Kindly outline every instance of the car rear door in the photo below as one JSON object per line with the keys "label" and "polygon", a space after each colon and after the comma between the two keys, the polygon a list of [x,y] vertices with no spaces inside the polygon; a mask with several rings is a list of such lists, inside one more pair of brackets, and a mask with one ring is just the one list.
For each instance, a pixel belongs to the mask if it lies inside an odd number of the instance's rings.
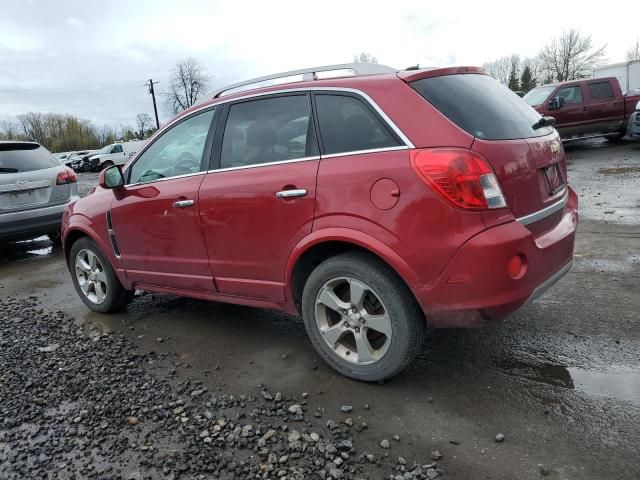
{"label": "car rear door", "polygon": [[224,294],[262,299],[277,302],[284,301],[284,276],[286,263],[293,248],[303,237],[311,232],[315,206],[316,184],[319,156],[308,93],[277,95],[237,101],[225,106],[217,138],[217,147],[211,172],[205,178],[200,188],[200,213],[211,268],[218,290]]}
{"label": "car rear door", "polygon": [[[115,254],[119,256],[128,276],[134,283],[183,290],[211,292],[215,291],[209,267],[199,215],[198,190],[208,168],[213,134],[211,127],[215,114],[213,108],[184,117],[155,139],[127,169],[125,175],[127,182],[124,188],[115,191],[109,214],[116,240]],[[197,147],[199,157],[186,160],[180,157],[180,150],[174,146],[183,144],[185,138],[196,137],[200,139]]]}
{"label": "car rear door", "polygon": [[623,130],[624,116],[624,104],[623,97],[617,96],[611,80],[600,80],[587,81],[586,85],[588,98],[586,106],[587,114],[593,125],[593,131],[598,133],[617,132]]}

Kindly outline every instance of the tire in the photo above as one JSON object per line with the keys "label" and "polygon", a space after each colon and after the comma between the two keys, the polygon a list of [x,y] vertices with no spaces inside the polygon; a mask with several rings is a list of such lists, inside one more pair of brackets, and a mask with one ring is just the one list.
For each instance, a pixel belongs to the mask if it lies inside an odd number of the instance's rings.
{"label": "tire", "polygon": [[[363,252],[347,252],[335,256],[323,262],[311,273],[304,287],[302,302],[303,317],[307,333],[314,347],[324,361],[340,373],[353,379],[372,382],[384,380],[394,376],[406,368],[421,350],[424,341],[426,326],[424,315],[409,289],[391,268],[373,256]],[[349,305],[352,298],[362,298],[348,314],[340,313],[325,305],[334,303],[330,291],[342,302],[337,305]],[[337,342],[333,342],[337,335],[341,335]]]}
{"label": "tire", "polygon": [[61,232],[59,229],[48,233],[47,235],[52,243],[55,245],[60,245],[61,243]]}
{"label": "tire", "polygon": [[[75,289],[82,300],[89,309],[101,313],[110,313],[120,311],[132,300],[134,292],[123,287],[109,262],[95,243],[86,236],[77,240],[71,247],[68,266]],[[89,278],[80,265],[76,267],[79,257],[85,260],[85,264],[94,267],[93,271],[97,272],[90,281],[83,284],[94,282],[93,286],[89,286],[86,294],[80,283],[80,277]],[[95,256],[96,262],[92,261]],[[100,282],[100,286],[95,285]]]}
{"label": "tire", "polygon": [[114,165],[114,163],[113,162],[108,160],[109,161],[106,161],[98,167],[97,171],[100,171],[105,169]]}

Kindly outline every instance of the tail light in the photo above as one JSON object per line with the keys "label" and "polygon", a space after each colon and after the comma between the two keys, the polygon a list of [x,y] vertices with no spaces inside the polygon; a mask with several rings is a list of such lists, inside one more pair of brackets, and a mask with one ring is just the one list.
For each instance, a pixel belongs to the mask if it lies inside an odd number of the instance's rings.
{"label": "tail light", "polygon": [[65,167],[63,171],[57,174],[56,183],[58,185],[73,183],[77,182],[77,174],[71,168]]}
{"label": "tail light", "polygon": [[498,209],[506,207],[506,202],[497,179],[488,163],[481,155],[466,149],[446,148],[435,148],[431,149],[419,149],[411,151],[411,165],[421,179],[440,197],[457,207],[472,210]]}

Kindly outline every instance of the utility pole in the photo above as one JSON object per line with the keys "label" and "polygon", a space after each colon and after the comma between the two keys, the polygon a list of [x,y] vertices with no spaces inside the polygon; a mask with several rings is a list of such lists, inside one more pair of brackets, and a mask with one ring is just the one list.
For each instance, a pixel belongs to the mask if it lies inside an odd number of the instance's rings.
{"label": "utility pole", "polygon": [[155,82],[154,83],[152,79],[149,79],[148,83],[149,91],[152,97],[156,124],[157,130],[160,127],[159,122],[157,109],[155,95],[154,89],[153,85],[158,83],[160,82]]}

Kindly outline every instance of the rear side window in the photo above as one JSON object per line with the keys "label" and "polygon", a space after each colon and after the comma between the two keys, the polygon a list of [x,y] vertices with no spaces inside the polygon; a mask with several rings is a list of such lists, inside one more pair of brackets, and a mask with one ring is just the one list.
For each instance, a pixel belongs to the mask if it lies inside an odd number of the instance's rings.
{"label": "rear side window", "polygon": [[60,166],[59,161],[47,150],[41,146],[36,144],[21,143],[5,144],[0,143],[0,174],[7,173],[17,173],[26,172],[50,168]]}
{"label": "rear side window", "polygon": [[241,167],[288,160],[293,160],[317,155],[318,149],[313,130],[313,125],[310,121],[310,108],[308,95],[293,95],[268,98],[243,102],[231,105],[229,111],[223,137],[220,168]]}
{"label": "rear side window", "polygon": [[588,84],[590,98],[594,100],[599,99],[604,99],[613,98],[614,94],[613,89],[610,82],[606,81],[607,82],[596,82]]}
{"label": "rear side window", "polygon": [[353,96],[330,94],[315,94],[315,100],[321,139],[325,154],[331,154],[394,147],[403,145],[399,140],[362,100]]}
{"label": "rear side window", "polygon": [[487,140],[502,140],[537,137],[547,135],[553,131],[551,127],[545,127],[535,130],[531,127],[540,119],[540,115],[516,94],[500,83],[487,75],[479,74],[459,74],[457,75],[446,75],[422,79],[411,83],[412,87],[437,109],[456,125],[475,137]]}
{"label": "rear side window", "polygon": [[111,151],[111,153],[123,153],[123,149],[122,145],[118,145],[120,144],[116,145],[115,145]]}

